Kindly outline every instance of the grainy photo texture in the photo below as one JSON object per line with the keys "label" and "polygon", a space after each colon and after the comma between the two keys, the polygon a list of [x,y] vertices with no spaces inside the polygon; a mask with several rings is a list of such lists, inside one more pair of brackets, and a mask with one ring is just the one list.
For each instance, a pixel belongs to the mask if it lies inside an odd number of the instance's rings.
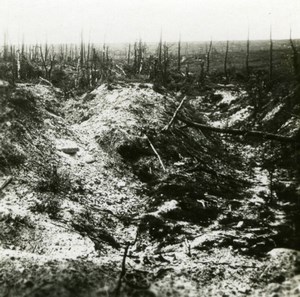
{"label": "grainy photo texture", "polygon": [[0,297],[163,297],[300,296],[300,0],[0,0]]}

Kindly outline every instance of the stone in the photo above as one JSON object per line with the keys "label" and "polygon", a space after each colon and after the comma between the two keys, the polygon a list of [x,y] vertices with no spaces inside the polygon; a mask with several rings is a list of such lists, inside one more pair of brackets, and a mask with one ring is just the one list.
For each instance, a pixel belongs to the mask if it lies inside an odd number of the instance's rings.
{"label": "stone", "polygon": [[94,157],[92,156],[88,156],[85,158],[85,162],[88,164],[94,163],[96,161]]}
{"label": "stone", "polygon": [[54,128],[54,126],[51,121],[50,119],[45,119],[44,121],[44,125],[51,128]]}
{"label": "stone", "polygon": [[77,147],[64,147],[60,149],[62,150],[61,151],[67,154],[71,154],[72,155],[79,151],[79,148]]}
{"label": "stone", "polygon": [[126,186],[126,183],[123,181],[119,181],[117,185],[118,188],[122,188]]}
{"label": "stone", "polygon": [[60,139],[61,140],[57,140],[57,144],[56,146],[57,150],[64,152],[64,153],[72,155],[77,153],[79,151],[79,147],[78,146],[75,142],[70,140],[66,140]]}

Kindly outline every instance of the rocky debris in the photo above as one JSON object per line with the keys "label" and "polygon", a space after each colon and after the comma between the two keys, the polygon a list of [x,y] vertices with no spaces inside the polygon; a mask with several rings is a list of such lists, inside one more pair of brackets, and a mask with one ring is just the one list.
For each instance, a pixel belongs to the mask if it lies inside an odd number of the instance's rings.
{"label": "rocky debris", "polygon": [[61,151],[67,154],[73,155],[77,153],[79,151],[79,147],[78,146],[74,141],[65,139],[58,139],[56,142],[56,146],[57,150]]}

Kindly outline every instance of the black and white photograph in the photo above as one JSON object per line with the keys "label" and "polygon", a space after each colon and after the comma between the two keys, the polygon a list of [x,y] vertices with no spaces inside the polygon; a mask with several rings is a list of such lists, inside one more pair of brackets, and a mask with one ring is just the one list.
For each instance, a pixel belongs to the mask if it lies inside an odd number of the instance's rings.
{"label": "black and white photograph", "polygon": [[0,0],[0,297],[294,297],[300,296],[300,0]]}

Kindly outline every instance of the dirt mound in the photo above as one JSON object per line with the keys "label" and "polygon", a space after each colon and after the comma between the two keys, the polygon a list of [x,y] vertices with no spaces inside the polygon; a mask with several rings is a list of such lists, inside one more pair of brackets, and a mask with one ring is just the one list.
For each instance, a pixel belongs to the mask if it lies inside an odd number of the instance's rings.
{"label": "dirt mound", "polygon": [[[151,189],[150,194],[154,201],[150,205],[151,210],[167,202],[175,199],[178,203],[176,209],[171,210],[163,217],[179,221],[187,221],[205,224],[214,219],[226,201],[221,198],[232,199],[239,198],[244,181],[239,177],[233,166],[239,159],[238,155],[233,157],[226,149],[219,137],[197,131],[175,122],[171,129],[165,129],[181,100],[170,93],[163,95],[154,91],[152,84],[121,84],[103,85],[76,101],[70,102],[65,111],[77,108],[77,121],[76,130],[94,137],[101,149],[114,158],[116,167],[125,166],[135,174],[142,182],[146,182]],[[181,112],[187,118],[196,116],[199,121],[206,122],[205,117],[197,111],[198,106],[191,99],[186,102]],[[68,117],[74,121],[74,112]],[[212,201],[210,197],[215,196],[217,201]]]}

